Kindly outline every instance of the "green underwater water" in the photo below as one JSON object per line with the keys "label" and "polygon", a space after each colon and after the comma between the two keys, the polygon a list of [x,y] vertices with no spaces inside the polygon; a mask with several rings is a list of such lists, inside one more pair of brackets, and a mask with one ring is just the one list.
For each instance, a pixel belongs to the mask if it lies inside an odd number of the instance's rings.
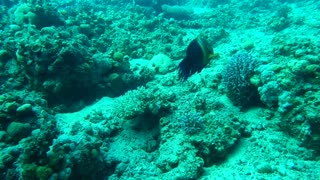
{"label": "green underwater water", "polygon": [[97,0],[0,0],[0,179],[13,180],[64,180],[68,179],[99,180],[137,179],[156,180],[212,180],[245,180],[249,179],[274,180],[320,180],[320,2],[315,0]]}

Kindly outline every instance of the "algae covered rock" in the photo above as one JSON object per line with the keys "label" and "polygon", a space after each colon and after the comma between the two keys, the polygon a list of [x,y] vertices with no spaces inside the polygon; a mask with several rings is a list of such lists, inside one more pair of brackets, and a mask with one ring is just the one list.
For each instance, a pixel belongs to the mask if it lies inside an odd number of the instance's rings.
{"label": "algae covered rock", "polygon": [[7,128],[7,132],[10,137],[12,137],[13,141],[18,141],[23,138],[28,136],[31,132],[31,125],[28,123],[12,122],[12,124],[11,122]]}
{"label": "algae covered rock", "polygon": [[108,80],[109,84],[108,84],[112,92],[117,95],[120,93],[118,92],[122,92],[124,88],[124,83],[121,77],[118,73],[112,73],[108,78]]}
{"label": "algae covered rock", "polygon": [[24,3],[17,7],[14,13],[14,19],[15,23],[20,25],[24,23],[33,23],[35,18],[35,14],[31,11],[32,9],[32,7],[28,4]]}
{"label": "algae covered rock", "polygon": [[14,13],[14,17],[15,23],[21,25],[25,23],[32,24],[33,24],[39,29],[44,28],[42,27],[56,26],[60,26],[64,25],[64,23],[59,14],[54,8],[51,8],[47,6],[31,6],[31,4],[27,3],[23,3],[17,7]]}
{"label": "algae covered rock", "polygon": [[192,16],[193,14],[193,9],[191,7],[187,6],[174,6],[166,5],[162,5],[161,7],[163,12],[169,17],[170,17],[178,19],[186,19]]}

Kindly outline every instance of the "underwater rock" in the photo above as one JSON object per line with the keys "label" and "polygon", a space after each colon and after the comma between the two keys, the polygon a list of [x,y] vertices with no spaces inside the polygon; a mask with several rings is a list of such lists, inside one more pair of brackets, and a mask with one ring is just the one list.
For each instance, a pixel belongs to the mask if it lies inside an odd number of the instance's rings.
{"label": "underwater rock", "polygon": [[177,19],[186,19],[193,15],[193,11],[191,7],[183,6],[174,6],[166,5],[162,5],[161,7],[163,12],[168,16]]}
{"label": "underwater rock", "polygon": [[16,109],[17,114],[18,113],[19,114],[28,113],[32,111],[32,105],[30,104],[24,104],[20,106]]}
{"label": "underwater rock", "polygon": [[10,137],[12,137],[13,141],[17,141],[16,142],[22,139],[23,138],[27,137],[31,132],[31,125],[28,123],[12,122],[7,128],[7,132]]}
{"label": "underwater rock", "polygon": [[96,53],[98,54],[93,55],[93,57],[92,57],[95,63],[94,69],[94,73],[98,76],[100,76],[109,72],[112,68],[112,66],[113,64],[111,59],[106,57],[106,55],[101,53]]}
{"label": "underwater rock", "polygon": [[31,12],[32,8],[31,6],[25,3],[24,3],[17,7],[17,8],[14,13],[14,20],[16,24],[20,25],[26,23],[34,24],[33,23],[35,18],[35,14]]}
{"label": "underwater rock", "polygon": [[123,53],[122,53],[118,51],[113,54],[113,59],[116,61],[122,61],[124,57]]}
{"label": "underwater rock", "polygon": [[109,85],[111,89],[114,94],[119,94],[119,92],[122,92],[124,88],[124,83],[120,75],[116,73],[112,73],[108,78]]}
{"label": "underwater rock", "polygon": [[274,171],[270,164],[266,162],[263,162],[257,165],[257,172],[262,173],[273,173]]}
{"label": "underwater rock", "polygon": [[91,38],[94,34],[92,31],[92,29],[90,25],[91,24],[80,24],[79,28],[79,32],[86,35],[87,37]]}
{"label": "underwater rock", "polygon": [[4,50],[0,50],[0,62],[3,63],[10,59],[11,57],[8,51]]}
{"label": "underwater rock", "polygon": [[[59,13],[54,8],[45,6],[37,6],[37,7],[34,12],[36,16],[33,23],[36,25],[37,29],[41,29],[44,27],[57,26],[62,26],[65,24],[63,20],[61,18]],[[46,7],[48,8],[45,8]]]}
{"label": "underwater rock", "polygon": [[167,56],[163,54],[159,54],[155,56],[149,61],[148,68],[154,72],[157,73],[164,74],[168,73],[173,65],[173,63],[171,59]]}

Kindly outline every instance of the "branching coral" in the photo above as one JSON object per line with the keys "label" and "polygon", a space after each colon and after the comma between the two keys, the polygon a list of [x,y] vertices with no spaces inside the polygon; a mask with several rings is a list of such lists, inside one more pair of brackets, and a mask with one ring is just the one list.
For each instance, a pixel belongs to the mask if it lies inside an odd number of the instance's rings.
{"label": "branching coral", "polygon": [[253,99],[257,92],[256,88],[250,83],[250,78],[253,74],[256,66],[256,61],[250,54],[246,53],[239,53],[235,55],[231,58],[231,59],[226,66],[224,71],[223,74],[223,82],[227,89],[227,93],[228,97],[232,100],[235,105],[245,106],[249,104]]}

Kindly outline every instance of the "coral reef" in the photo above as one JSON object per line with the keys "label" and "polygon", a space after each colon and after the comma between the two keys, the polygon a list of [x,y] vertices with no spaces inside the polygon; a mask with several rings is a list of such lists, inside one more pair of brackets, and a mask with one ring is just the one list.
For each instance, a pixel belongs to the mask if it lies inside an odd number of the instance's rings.
{"label": "coral reef", "polygon": [[181,117],[181,127],[185,130],[187,134],[193,134],[198,132],[202,129],[203,129],[204,124],[203,123],[203,119],[199,113],[192,112],[188,112],[190,113],[187,113]]}
{"label": "coral reef", "polygon": [[[115,52],[112,58],[107,51],[98,51],[91,46],[99,47],[98,39],[91,39],[93,32],[88,32],[88,24],[84,23],[78,24],[75,30],[73,24],[68,24],[68,28],[62,28],[63,13],[53,10],[52,5],[40,6],[23,3],[19,5],[13,13],[14,21],[17,25],[11,27],[11,32],[3,37],[3,57],[8,65],[4,67],[8,73],[14,74],[19,81],[19,86],[24,86],[42,92],[46,97],[50,106],[58,106],[56,110],[65,111],[73,111],[82,107],[82,101],[89,102],[105,95],[112,96],[119,96],[129,89],[142,84],[133,74],[129,67],[128,58],[124,58],[119,51]],[[28,28],[19,27],[23,23],[29,24]],[[4,38],[12,34],[15,34],[15,38]],[[27,15],[32,12],[34,15]],[[76,37],[71,36],[76,33]],[[30,20],[31,16],[34,19]]]}

